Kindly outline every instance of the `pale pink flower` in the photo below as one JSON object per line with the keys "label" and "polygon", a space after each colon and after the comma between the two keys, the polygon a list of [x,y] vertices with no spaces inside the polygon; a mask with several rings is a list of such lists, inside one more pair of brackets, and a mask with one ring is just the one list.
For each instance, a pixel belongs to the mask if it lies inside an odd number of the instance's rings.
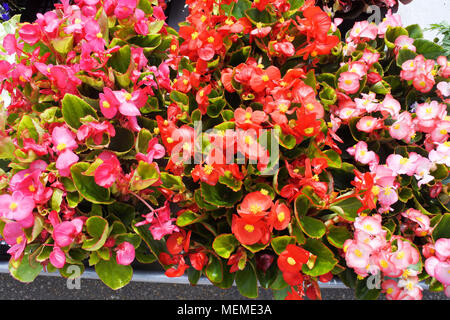
{"label": "pale pink flower", "polygon": [[355,160],[363,164],[378,163],[379,159],[375,152],[372,151],[368,151],[368,147],[365,141],[359,141],[356,145],[352,147],[347,149],[347,152],[351,155],[355,157]]}
{"label": "pale pink flower", "polygon": [[359,41],[362,39],[368,40],[372,40],[376,39],[378,31],[378,26],[373,23],[369,23],[369,22],[365,20],[363,21],[357,21],[354,25],[350,32],[349,36],[349,40],[350,39],[354,41]]}
{"label": "pale pink flower", "polygon": [[400,49],[406,49],[416,52],[416,47],[412,44],[414,43],[414,39],[409,37],[405,35],[401,35],[395,40],[396,52],[397,54]]}
{"label": "pale pink flower", "polygon": [[353,94],[357,92],[360,88],[360,84],[359,79],[360,81],[360,77],[357,73],[351,72],[342,72],[339,77],[339,81],[338,85],[341,90],[348,94]]}
{"label": "pale pink flower", "polygon": [[356,125],[357,129],[361,131],[369,133],[375,130],[383,128],[384,125],[382,120],[371,116],[365,116],[360,119]]}
{"label": "pale pink flower", "polygon": [[354,224],[355,228],[363,231],[373,236],[376,235],[380,234],[382,230],[381,221],[382,217],[378,214],[372,216],[356,217]]}
{"label": "pale pink flower", "polygon": [[399,14],[392,14],[392,12],[390,8],[389,10],[382,22],[378,25],[378,35],[382,36],[383,38],[386,32],[389,27],[395,27],[399,26],[400,27],[402,26],[402,22],[401,17]]}
{"label": "pale pink flower", "polygon": [[414,176],[418,180],[418,184],[419,188],[422,184],[425,184],[433,180],[434,180],[434,176],[430,175],[430,171],[433,166],[433,163],[428,159],[424,157],[421,157],[421,158],[417,160],[417,164]]}
{"label": "pale pink flower", "polygon": [[445,97],[446,97],[450,96],[450,82],[448,82],[442,81],[438,83],[437,88],[441,94]]}
{"label": "pale pink flower", "polygon": [[421,158],[417,153],[411,152],[409,157],[404,157],[398,154],[393,154],[389,155],[386,161],[387,166],[395,172],[395,174],[405,174],[411,177],[414,173],[416,168],[416,161],[420,158]]}
{"label": "pale pink flower", "polygon": [[448,238],[439,238],[435,243],[435,250],[436,255],[439,259],[439,260],[443,261],[450,258],[450,239]]}
{"label": "pale pink flower", "polygon": [[383,101],[379,106],[379,110],[384,114],[389,114],[394,120],[398,116],[401,109],[401,106],[399,102],[389,94],[388,93]]}
{"label": "pale pink flower", "polygon": [[371,113],[372,112],[377,111],[378,107],[378,102],[376,98],[376,94],[375,93],[371,93],[367,94],[362,93],[362,99],[358,98],[355,98],[355,102],[358,109]]}
{"label": "pale pink flower", "polygon": [[345,255],[347,266],[351,268],[366,268],[369,263],[369,259],[372,249],[370,246],[363,243],[359,243],[353,242],[346,248]]}

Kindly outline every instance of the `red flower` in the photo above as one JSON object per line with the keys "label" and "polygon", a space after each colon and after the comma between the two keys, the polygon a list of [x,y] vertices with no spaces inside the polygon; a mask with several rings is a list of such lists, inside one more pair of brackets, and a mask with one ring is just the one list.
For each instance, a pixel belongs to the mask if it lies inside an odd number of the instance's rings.
{"label": "red flower", "polygon": [[255,71],[251,77],[250,84],[251,88],[256,92],[261,92],[267,88],[272,89],[275,85],[275,81],[279,81],[281,79],[281,75],[280,71],[277,67],[273,66],[269,66],[266,70],[261,70],[260,68],[256,68]]}
{"label": "red flower", "polygon": [[245,130],[250,128],[257,129],[261,128],[261,123],[266,122],[268,118],[267,114],[263,111],[258,111],[260,110],[253,111],[251,107],[249,107],[244,110],[243,108],[237,108],[234,113],[235,118],[235,122],[237,126]]}
{"label": "red flower", "polygon": [[277,263],[280,270],[284,273],[286,272],[291,273],[297,273],[301,271],[302,267],[309,259],[310,253],[304,249],[292,244],[288,244],[285,251],[282,252],[278,258]]}
{"label": "red flower", "polygon": [[189,244],[190,236],[191,231],[190,230],[187,236],[185,230],[181,230],[180,232],[176,232],[171,234],[168,238],[166,242],[167,248],[169,252],[173,255],[180,254],[183,250],[187,252],[189,248]]}
{"label": "red flower", "polygon": [[201,271],[208,261],[208,259],[207,255],[203,252],[199,251],[201,252],[190,253],[189,255],[189,259],[191,264],[193,268],[199,271]]}
{"label": "red flower", "polygon": [[211,92],[211,86],[209,83],[208,85],[204,87],[199,90],[198,91],[196,95],[196,102],[197,102],[199,106],[199,110],[200,110],[202,114],[206,114],[207,110],[207,106],[209,105],[209,100],[208,96]]}
{"label": "red flower", "polygon": [[278,200],[273,207],[271,213],[271,219],[273,227],[277,230],[284,230],[289,224],[291,220],[291,212],[289,208],[286,204],[282,203],[278,203],[280,202]]}
{"label": "red flower", "polygon": [[255,222],[259,220],[268,214],[268,210],[272,207],[273,203],[271,198],[269,195],[265,195],[259,191],[255,191],[257,192],[252,192],[246,195],[244,199],[238,208],[237,211],[240,217],[241,217],[247,222]]}
{"label": "red flower", "polygon": [[235,236],[239,242],[245,245],[250,245],[258,243],[267,243],[270,239],[270,233],[268,227],[265,222],[261,220],[254,222],[249,222],[244,219],[237,216],[238,215],[233,215],[232,222],[232,231]]}

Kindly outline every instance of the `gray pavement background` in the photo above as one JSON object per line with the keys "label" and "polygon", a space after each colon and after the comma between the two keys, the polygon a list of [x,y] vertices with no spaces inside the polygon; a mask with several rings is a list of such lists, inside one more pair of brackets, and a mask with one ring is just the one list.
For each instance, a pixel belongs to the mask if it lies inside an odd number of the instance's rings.
{"label": "gray pavement background", "polygon": [[[205,285],[192,286],[181,284],[168,284],[141,282],[130,282],[127,286],[115,291],[110,289],[99,280],[85,279],[81,279],[81,284],[80,289],[67,289],[66,279],[60,277],[38,276],[33,283],[25,284],[14,279],[8,274],[0,274],[0,300],[249,300],[240,295],[236,287],[224,290],[213,286]],[[322,289],[322,296],[324,300],[354,300],[353,291],[349,289]],[[450,300],[442,293],[436,293],[424,292],[424,300]],[[273,298],[270,290],[260,289],[258,300],[272,300]]]}

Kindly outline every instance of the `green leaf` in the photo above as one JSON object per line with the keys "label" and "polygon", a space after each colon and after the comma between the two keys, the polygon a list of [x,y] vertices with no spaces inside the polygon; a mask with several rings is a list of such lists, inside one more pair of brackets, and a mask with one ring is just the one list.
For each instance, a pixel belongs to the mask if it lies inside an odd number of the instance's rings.
{"label": "green leaf", "polygon": [[232,53],[229,63],[231,66],[235,67],[242,63],[245,63],[247,60],[250,54],[251,50],[251,46],[246,46],[244,47],[243,47],[239,50]]}
{"label": "green leaf", "polygon": [[90,176],[86,176],[83,174],[89,167],[89,163],[84,162],[80,162],[73,165],[70,169],[72,178],[75,186],[77,190],[81,195],[85,199],[93,203],[100,204],[109,204],[115,201],[110,198],[110,193],[109,189],[101,187],[95,182],[94,177]]}
{"label": "green leaf", "polygon": [[100,260],[95,266],[95,270],[99,277],[101,281],[109,287],[114,290],[120,289],[126,285],[131,281],[133,273],[133,268],[129,265],[126,266],[117,264],[115,257],[108,260]]}
{"label": "green leaf", "polygon": [[432,238],[433,236],[434,241],[436,241],[441,238],[450,238],[450,213],[447,213],[443,215],[439,221],[435,226],[432,233]]}
{"label": "green leaf", "polygon": [[73,44],[73,35],[66,37],[53,40],[52,40],[51,44],[52,44],[54,49],[60,54],[65,55],[70,51],[72,50]]}
{"label": "green leaf", "polygon": [[234,191],[239,191],[242,187],[242,181],[235,178],[234,177],[231,172],[231,171],[226,170],[223,175],[219,177],[219,182],[227,186]]}
{"label": "green leaf", "polygon": [[21,282],[28,283],[32,282],[38,276],[42,270],[42,265],[38,264],[35,269],[30,265],[29,258],[29,253],[25,253],[20,263],[17,268],[14,268],[12,258],[10,261],[9,265],[9,269],[10,273],[13,277]]}
{"label": "green leaf", "polygon": [[335,212],[341,217],[349,221],[354,221],[357,216],[357,212],[359,208],[361,208],[362,205],[359,199],[355,197],[351,197],[346,199],[334,202],[330,209],[331,210]]}
{"label": "green leaf", "polygon": [[217,183],[214,187],[203,182],[201,184],[201,193],[203,197],[204,201],[212,205],[215,205],[219,207],[226,207],[231,208],[241,199],[242,195],[242,189],[237,192],[234,191],[227,186],[221,183]]}
{"label": "green leaf", "polygon": [[25,137],[29,137],[33,139],[37,142],[39,141],[39,134],[33,120],[30,116],[26,115],[24,115],[21,120],[18,126],[17,131],[17,135],[20,139],[20,141]]}
{"label": "green leaf", "polygon": [[215,238],[213,242],[212,247],[217,254],[221,257],[227,259],[229,258],[239,244],[239,243],[233,234],[221,234]]}
{"label": "green leaf", "polygon": [[268,11],[264,10],[265,11],[260,11],[256,8],[250,8],[245,11],[245,14],[250,21],[254,24],[260,23],[264,26],[269,26],[277,22],[277,20],[275,16],[271,15]]}
{"label": "green leaf", "polygon": [[180,227],[184,227],[198,222],[204,219],[205,217],[204,215],[200,215],[192,211],[188,210],[186,211],[185,211],[177,217],[176,224]]}
{"label": "green leaf", "polygon": [[109,145],[109,149],[113,151],[118,155],[122,155],[129,152],[134,147],[135,143],[135,138],[134,134],[131,130],[121,127],[115,127],[115,133],[116,133],[114,137],[111,137],[111,140]]}
{"label": "green leaf", "polygon": [[145,189],[149,187],[159,180],[159,174],[156,163],[149,163],[142,161],[140,161],[136,170],[132,178],[131,183],[132,190],[141,190]]}
{"label": "green leaf", "polygon": [[355,294],[357,299],[360,300],[377,300],[381,292],[381,289],[369,289],[367,285],[367,279],[358,280],[356,281],[356,285]]}
{"label": "green leaf", "polygon": [[329,242],[329,243],[338,248],[343,248],[344,242],[348,239],[352,238],[352,235],[350,231],[345,227],[343,227],[331,226],[328,231],[327,238]]}
{"label": "green leaf", "polygon": [[[235,3],[234,3],[233,9],[231,13],[231,15],[237,19],[240,19],[245,16],[245,11],[250,8],[251,8],[251,1],[247,0],[239,0]],[[230,6],[233,5],[233,4],[229,5],[221,5],[222,9],[228,13],[230,12]]]}
{"label": "green leaf", "polygon": [[83,249],[89,251],[95,251],[101,248],[105,243],[109,233],[109,227],[108,223],[104,218],[97,216],[93,216],[88,218],[86,222],[86,227],[87,231],[92,238],[85,240],[82,246]]}
{"label": "green leaf", "polygon": [[444,50],[443,47],[434,42],[424,39],[416,39],[413,44],[416,48],[416,53],[419,54],[423,55],[426,59],[436,59],[440,56],[441,56]]}
{"label": "green leaf", "polygon": [[213,283],[218,283],[222,282],[223,278],[223,266],[221,260],[213,255],[210,255],[209,258],[208,264],[205,271],[207,278]]}
{"label": "green leaf", "polygon": [[241,245],[253,253],[255,253],[261,251],[265,249],[269,246],[270,242],[269,242],[265,244],[261,243],[257,243],[252,245]]}
{"label": "green leaf", "polygon": [[138,221],[134,220],[132,223],[132,228],[136,234],[138,234],[153,254],[164,268],[168,268],[160,262],[159,257],[162,252],[166,252],[166,246],[164,238],[160,240],[155,240],[152,235],[148,228],[148,226],[144,225],[137,227],[135,226]]}
{"label": "green leaf", "polygon": [[326,156],[326,159],[329,167],[334,168],[338,168],[338,169],[342,167],[342,161],[338,153],[335,151],[331,149],[330,149],[323,152]]}
{"label": "green leaf", "polygon": [[423,38],[423,32],[421,28],[418,24],[412,24],[414,25],[407,26],[406,29],[408,31],[410,39],[411,38],[417,39],[419,38]]}
{"label": "green leaf", "polygon": [[236,284],[239,291],[243,296],[250,298],[258,298],[258,285],[256,272],[254,266],[249,261],[244,269],[245,270],[238,270],[236,276]]}
{"label": "green leaf", "polygon": [[299,220],[305,216],[306,216],[307,213],[309,208],[310,202],[306,195],[302,194],[296,198],[294,205],[294,210],[297,220]]}
{"label": "green leaf", "polygon": [[303,248],[311,253],[317,257],[314,266],[310,269],[307,265],[303,265],[302,270],[306,275],[315,276],[319,276],[327,273],[331,271],[338,262],[333,253],[330,249],[319,240],[315,239],[307,239],[303,247]]}
{"label": "green leaf", "polygon": [[271,245],[275,252],[279,255],[285,250],[288,244],[295,244],[296,242],[296,237],[292,236],[280,236],[272,239],[271,244]]}
{"label": "green leaf", "polygon": [[137,136],[136,143],[136,152],[140,153],[147,154],[148,145],[150,140],[153,138],[152,133],[147,129],[144,128],[140,130]]}
{"label": "green leaf", "polygon": [[131,58],[131,49],[129,45],[124,45],[126,46],[121,47],[118,51],[114,52],[112,56],[108,61],[108,65],[112,67],[115,70],[122,74],[126,73],[130,64]]}
{"label": "green leaf", "polygon": [[91,116],[98,120],[96,112],[90,105],[80,98],[74,95],[70,94],[65,94],[65,95],[62,101],[62,113],[65,121],[71,128],[78,129],[82,124],[81,119],[87,116]]}
{"label": "green leaf", "polygon": [[128,40],[128,42],[137,46],[145,48],[149,48],[153,49],[157,47],[161,44],[162,39],[160,34],[150,34],[145,36],[141,35],[135,36]]}
{"label": "green leaf", "polygon": [[298,222],[303,232],[309,236],[309,237],[318,239],[322,237],[325,234],[326,230],[325,224],[320,220],[307,216],[303,216],[305,217],[300,218]]}
{"label": "green leaf", "polygon": [[417,55],[416,53],[408,49],[401,49],[398,54],[396,60],[396,62],[397,66],[401,68],[403,63],[409,60],[410,60],[414,59]]}
{"label": "green leaf", "polygon": [[161,172],[161,176],[162,184],[165,188],[178,191],[184,191],[186,187],[182,181],[182,180],[181,176],[177,176],[170,174],[166,172]]}
{"label": "green leaf", "polygon": [[13,143],[11,138],[9,137],[0,137],[0,159],[10,159],[14,158],[14,154],[15,146]]}
{"label": "green leaf", "polygon": [[385,35],[385,42],[388,48],[393,49],[395,48],[395,41],[399,36],[404,35],[408,36],[408,32],[407,30],[403,28],[398,26],[399,27],[388,27],[388,28]]}

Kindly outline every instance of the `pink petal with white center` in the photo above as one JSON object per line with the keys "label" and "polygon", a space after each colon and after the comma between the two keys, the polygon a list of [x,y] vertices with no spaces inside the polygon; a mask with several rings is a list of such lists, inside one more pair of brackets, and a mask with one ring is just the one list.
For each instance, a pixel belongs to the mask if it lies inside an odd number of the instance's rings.
{"label": "pink petal with white center", "polygon": [[450,263],[448,262],[440,262],[435,266],[434,271],[434,275],[436,279],[440,282],[445,285],[450,285]]}

